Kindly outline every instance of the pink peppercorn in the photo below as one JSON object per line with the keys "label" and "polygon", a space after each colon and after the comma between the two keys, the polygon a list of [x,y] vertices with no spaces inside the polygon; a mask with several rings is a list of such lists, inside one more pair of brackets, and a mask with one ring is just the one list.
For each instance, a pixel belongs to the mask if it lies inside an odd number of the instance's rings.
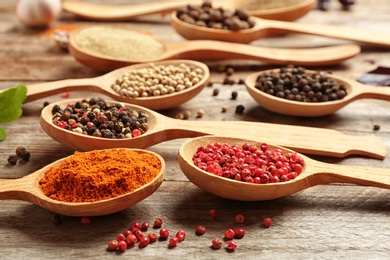
{"label": "pink peppercorn", "polygon": [[140,229],[141,228],[141,224],[138,222],[133,222],[130,227],[130,229]]}
{"label": "pink peppercorn", "polygon": [[150,226],[148,222],[143,222],[141,226],[141,230],[145,231],[148,230],[148,229]]}
{"label": "pink peppercorn", "polygon": [[163,239],[167,239],[169,236],[169,231],[167,229],[163,228],[161,228],[159,232],[161,238]]}
{"label": "pink peppercorn", "polygon": [[139,247],[142,248],[146,247],[150,242],[150,240],[148,236],[143,236],[139,241]]}
{"label": "pink peppercorn", "polygon": [[81,223],[87,225],[91,223],[91,220],[87,217],[82,217],[81,219]]}
{"label": "pink peppercorn", "polygon": [[238,223],[244,223],[245,219],[244,215],[242,214],[237,214],[235,217],[235,222]]}
{"label": "pink peppercorn", "polygon": [[174,247],[176,247],[178,242],[179,242],[179,239],[175,236],[173,237],[171,237],[169,241],[169,246]]}
{"label": "pink peppercorn", "polygon": [[222,241],[220,239],[216,238],[215,237],[212,241],[212,248],[216,249],[220,249],[222,246]]}
{"label": "pink peppercorn", "polygon": [[200,225],[196,228],[196,234],[198,235],[202,235],[206,233],[206,228],[204,226]]}
{"label": "pink peppercorn", "polygon": [[127,243],[124,241],[118,241],[118,250],[121,252],[125,252],[127,249]]}
{"label": "pink peppercorn", "polygon": [[160,228],[161,227],[163,222],[161,218],[159,217],[154,220],[154,224],[153,227],[156,228]]}
{"label": "pink peppercorn", "polygon": [[148,234],[149,240],[150,242],[148,243],[153,243],[157,241],[158,237],[156,233],[152,232]]}
{"label": "pink peppercorn", "polygon": [[237,248],[237,244],[232,240],[228,240],[226,241],[227,247],[227,249],[230,250],[235,250]]}
{"label": "pink peppercorn", "polygon": [[121,233],[117,235],[117,240],[120,241],[125,241],[126,240],[126,236],[122,233]]}
{"label": "pink peppercorn", "polygon": [[272,225],[272,219],[270,218],[264,218],[263,221],[263,225],[268,228],[269,227]]}
{"label": "pink peppercorn", "polygon": [[132,246],[134,246],[138,241],[137,237],[133,234],[129,234],[126,239],[126,243],[127,243],[129,247]]}
{"label": "pink peppercorn", "polygon": [[176,233],[176,237],[177,237],[179,242],[181,242],[185,239],[186,235],[186,232],[184,230],[180,230]]}
{"label": "pink peppercorn", "polygon": [[235,236],[235,231],[232,229],[227,229],[224,234],[226,239],[233,239]]}
{"label": "pink peppercorn", "polygon": [[113,251],[117,250],[118,246],[118,240],[112,240],[108,243],[108,247],[107,249],[111,251]]}
{"label": "pink peppercorn", "polygon": [[245,235],[245,230],[242,228],[237,228],[234,230],[235,234],[234,238],[239,239],[243,238]]}
{"label": "pink peppercorn", "polygon": [[213,209],[209,211],[210,216],[214,218],[218,217],[218,213],[217,213],[216,209]]}

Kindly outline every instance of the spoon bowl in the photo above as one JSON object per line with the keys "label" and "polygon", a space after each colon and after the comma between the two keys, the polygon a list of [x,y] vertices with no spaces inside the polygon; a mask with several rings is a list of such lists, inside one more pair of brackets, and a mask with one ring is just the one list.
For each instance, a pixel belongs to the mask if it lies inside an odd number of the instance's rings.
{"label": "spoon bowl", "polygon": [[[99,21],[123,21],[146,15],[171,12],[183,7],[187,4],[199,5],[199,1],[181,1],[164,1],[132,5],[105,5],[76,1],[64,1],[62,4],[63,9],[68,12],[85,19]],[[314,0],[304,0],[288,5],[280,5],[270,9],[270,7],[261,9],[253,6],[253,3],[243,0],[225,1],[215,1],[216,5],[231,9],[238,8],[248,9],[251,15],[267,19],[282,20],[289,21],[301,18],[314,8],[316,1]]]}
{"label": "spoon bowl", "polygon": [[95,216],[111,214],[125,209],[137,203],[151,195],[156,191],[163,181],[165,173],[165,162],[163,158],[156,153],[150,151],[139,149],[130,149],[139,153],[148,153],[158,158],[161,164],[161,170],[153,180],[132,192],[108,199],[92,202],[67,202],[55,200],[48,197],[42,192],[39,186],[39,181],[51,167],[60,165],[64,158],[54,162],[31,174],[19,179],[7,180],[4,179],[0,180],[0,199],[16,199],[30,202],[50,211],[60,214],[70,216]]}
{"label": "spoon bowl", "polygon": [[[260,146],[263,142],[258,139],[245,139],[222,136],[205,136],[188,140],[181,145],[178,154],[178,161],[181,169],[188,179],[198,187],[208,192],[223,198],[244,201],[251,201],[270,200],[286,196],[303,190],[316,185],[331,183],[351,183],[382,188],[390,189],[390,182],[389,169],[373,168],[328,164],[313,160],[303,155],[299,154],[304,160],[305,164],[303,171],[294,179],[284,182],[277,183],[259,184],[243,182],[221,177],[203,170],[194,165],[192,158],[198,147],[217,142],[224,143],[241,145],[247,142],[254,145]],[[286,152],[295,152],[279,146],[269,144],[270,149],[278,148]]]}
{"label": "spoon bowl", "polygon": [[104,94],[118,101],[127,102],[145,107],[154,110],[160,110],[167,109],[179,106],[193,98],[206,86],[210,76],[210,74],[208,66],[200,62],[189,60],[170,60],[152,63],[155,65],[162,65],[166,66],[173,65],[178,66],[181,64],[187,64],[185,65],[201,69],[203,73],[202,78],[199,82],[191,87],[178,92],[164,95],[133,98],[120,95],[111,88],[111,84],[113,84],[117,78],[121,76],[125,73],[132,70],[137,70],[150,67],[151,63],[146,63],[136,64],[114,70],[104,75],[93,78],[79,79],[71,79],[28,85],[27,97],[25,102],[33,101],[44,97],[69,91],[86,90],[92,91]]}
{"label": "spoon bowl", "polygon": [[[221,121],[217,123],[214,121],[197,121],[172,119],[149,109],[131,104],[122,103],[127,107],[137,111],[140,110],[147,114],[148,118],[148,128],[146,132],[138,137],[122,139],[115,139],[101,138],[77,133],[58,127],[52,123],[53,116],[51,111],[56,104],[63,108],[70,103],[74,104],[77,100],[67,100],[50,104],[41,111],[40,123],[43,130],[53,139],[72,149],[82,151],[87,151],[97,149],[106,149],[122,147],[143,149],[165,141],[176,139],[202,136],[207,135],[228,135],[238,137],[250,137],[257,138],[260,132],[263,138],[277,144],[305,153],[338,157],[344,157],[353,154],[357,154],[376,158],[380,159],[384,159],[387,151],[386,147],[380,139],[374,135],[362,136],[348,135],[332,129],[264,123],[260,122],[232,121]],[[115,104],[114,100],[105,102]],[[317,141],[322,139],[322,143]],[[332,142],[332,146],[327,145]]]}
{"label": "spoon bowl", "polygon": [[[208,60],[219,59],[244,59],[255,60],[267,63],[284,65],[293,64],[300,66],[322,66],[339,64],[355,56],[360,53],[360,47],[356,45],[341,45],[313,48],[277,48],[256,46],[244,44],[208,40],[182,41],[179,42],[155,39],[163,44],[165,50],[162,54],[152,60],[142,62],[155,62],[173,59]],[[77,33],[86,28],[75,29],[70,33],[69,42],[69,52],[78,61],[87,66],[100,71],[109,71],[133,64],[141,63],[140,61],[123,59],[102,55],[94,54],[79,47],[76,43],[75,38]],[[121,27],[106,27],[107,29],[114,28],[123,30],[123,33],[135,31],[130,29]]]}
{"label": "spoon bowl", "polygon": [[[252,73],[245,80],[245,84],[248,92],[261,106],[270,111],[285,115],[307,117],[312,117],[328,115],[333,113],[355,100],[359,99],[368,98],[385,100],[390,101],[390,88],[383,86],[370,86],[355,81],[331,74],[327,76],[336,80],[341,85],[345,85],[347,94],[343,99],[333,101],[319,102],[307,102],[293,101],[268,94],[260,90],[255,88],[257,77],[266,72],[270,73],[273,72],[279,72],[280,68],[275,70],[269,70]],[[311,70],[305,70],[310,74],[316,72]]]}
{"label": "spoon bowl", "polygon": [[177,13],[173,12],[171,15],[171,24],[177,33],[186,39],[191,40],[213,40],[246,44],[259,39],[275,35],[293,33],[297,33],[321,36],[345,40],[348,40],[370,45],[385,47],[390,47],[390,35],[356,29],[337,26],[314,24],[307,24],[263,19],[251,16],[251,20],[255,23],[252,28],[236,31],[221,29],[217,29],[195,25],[181,20],[177,17]]}

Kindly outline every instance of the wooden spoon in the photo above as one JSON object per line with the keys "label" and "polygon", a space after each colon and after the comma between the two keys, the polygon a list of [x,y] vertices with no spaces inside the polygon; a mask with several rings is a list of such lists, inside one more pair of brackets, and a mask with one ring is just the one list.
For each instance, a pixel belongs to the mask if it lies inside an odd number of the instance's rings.
{"label": "wooden spoon", "polygon": [[122,96],[120,95],[111,88],[111,84],[119,77],[131,70],[138,70],[144,68],[149,67],[151,63],[145,63],[124,67],[110,72],[104,75],[93,78],[77,79],[71,79],[28,85],[27,97],[25,102],[28,102],[52,95],[69,91],[92,91],[104,94],[116,100],[130,103],[138,105],[154,110],[161,110],[176,107],[186,102],[194,97],[206,86],[210,76],[208,66],[200,62],[189,60],[171,60],[167,61],[155,62],[154,65],[165,65],[163,66],[173,65],[177,66],[183,63],[189,66],[193,66],[199,68],[204,72],[203,77],[200,82],[191,87],[179,92],[165,95],[134,98]]}
{"label": "wooden spoon", "polygon": [[27,201],[53,212],[64,215],[71,216],[93,216],[104,215],[118,212],[139,202],[154,193],[163,181],[165,173],[165,161],[161,156],[153,152],[139,149],[131,149],[143,153],[149,153],[157,157],[161,163],[161,170],[155,178],[150,182],[132,192],[116,197],[104,200],[93,202],[65,202],[52,199],[43,194],[39,186],[39,181],[50,168],[60,164],[65,158],[56,161],[33,173],[19,179],[0,179],[0,200],[11,199]]}
{"label": "wooden spoon", "polygon": [[183,21],[178,18],[176,12],[171,13],[171,23],[177,33],[189,40],[215,40],[240,43],[247,43],[266,37],[279,34],[293,33],[297,33],[321,36],[358,42],[366,44],[384,47],[390,47],[390,34],[384,34],[372,32],[351,28],[336,26],[316,24],[311,24],[297,23],[263,19],[255,17],[251,17],[255,24],[253,28],[235,31],[220,29],[216,29],[194,25]]}
{"label": "wooden spoon", "polygon": [[[342,99],[333,101],[321,102],[305,102],[293,101],[271,95],[255,88],[257,77],[266,72],[274,71],[278,72],[281,70],[277,69],[273,70],[262,71],[250,74],[245,80],[246,87],[251,96],[263,107],[268,110],[281,114],[296,116],[311,117],[327,115],[335,112],[355,100],[365,98],[378,99],[390,101],[390,88],[383,86],[368,86],[353,80],[343,78],[332,74],[328,74],[328,77],[337,80],[340,85],[346,86],[347,95]],[[315,71],[307,70],[308,73],[315,73]]]}
{"label": "wooden spoon", "polygon": [[[132,19],[140,16],[174,11],[190,3],[193,4],[200,5],[201,1],[179,1],[152,2],[150,3],[131,5],[105,5],[76,1],[66,1],[61,4],[64,10],[85,19],[99,21],[120,21]],[[284,20],[295,20],[307,14],[315,6],[316,0],[305,0],[303,1],[299,1],[295,4],[288,6],[269,9],[250,10],[251,15],[267,19]],[[249,9],[245,0],[228,1],[224,0],[219,2],[215,0],[215,4],[231,9],[239,8]]]}
{"label": "wooden spoon", "polygon": [[[243,44],[225,42],[208,40],[204,40],[177,42],[156,39],[165,46],[165,52],[161,55],[153,60],[147,62],[154,62],[172,59],[186,59],[199,60],[222,59],[250,59],[270,63],[284,65],[293,64],[301,66],[322,66],[338,64],[360,53],[360,47],[356,45],[344,45],[314,48],[302,48],[298,49],[288,48],[277,48],[254,46]],[[102,55],[93,54],[78,47],[75,41],[74,37],[81,29],[77,29],[70,34],[69,49],[70,53],[80,62],[89,67],[102,71],[110,71],[122,67],[138,63],[140,61],[119,59]],[[132,31],[126,28],[121,29]]]}
{"label": "wooden spoon", "polygon": [[[266,123],[258,122],[234,121],[196,121],[172,119],[151,110],[138,106],[124,103],[124,105],[135,110],[141,110],[148,114],[148,125],[149,129],[142,135],[134,138],[124,139],[114,139],[100,138],[87,135],[78,134],[68,130],[63,129],[54,125],[51,120],[53,116],[51,112],[54,105],[58,105],[63,108],[69,103],[74,103],[80,100],[67,100],[50,104],[43,109],[41,113],[40,123],[43,129],[50,137],[59,142],[72,149],[84,151],[96,149],[102,149],[122,147],[135,148],[146,148],[165,141],[182,138],[195,137],[212,134],[213,135],[227,135],[245,138],[246,137],[258,138],[260,136],[271,143],[276,143],[296,150],[305,153],[338,157],[344,157],[353,154],[355,154],[382,159],[386,156],[386,146],[381,142],[379,138],[373,135],[367,136],[359,136],[347,135],[335,130],[329,129]],[[105,101],[109,103],[116,103],[111,101]]]}
{"label": "wooden spoon", "polygon": [[[338,183],[346,183],[390,189],[390,169],[380,168],[372,168],[355,166],[337,165],[319,162],[300,154],[303,158],[305,162],[304,171],[294,179],[284,182],[277,183],[261,184],[248,183],[229,179],[212,174],[197,167],[193,164],[192,157],[198,147],[217,142],[224,143],[241,145],[245,142],[256,145],[261,144],[260,139],[269,144],[267,138],[242,139],[219,136],[205,136],[186,141],[180,148],[178,155],[179,164],[183,172],[191,182],[206,191],[221,197],[231,199],[243,201],[254,201],[275,199],[289,195],[319,184]],[[279,148],[284,151],[293,152],[292,150],[286,149],[279,146],[269,145],[270,148]]]}

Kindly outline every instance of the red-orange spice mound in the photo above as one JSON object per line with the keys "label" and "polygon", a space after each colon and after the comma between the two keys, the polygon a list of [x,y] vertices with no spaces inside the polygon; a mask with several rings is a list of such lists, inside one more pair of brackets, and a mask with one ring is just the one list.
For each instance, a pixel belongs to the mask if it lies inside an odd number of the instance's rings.
{"label": "red-orange spice mound", "polygon": [[155,178],[161,170],[161,161],[155,156],[146,152],[124,149],[108,149],[106,150],[97,150],[89,152],[76,152],[71,156],[63,161],[60,165],[50,168],[39,182],[40,188],[46,196],[56,200],[70,202],[90,202],[107,199],[131,192],[143,186]]}

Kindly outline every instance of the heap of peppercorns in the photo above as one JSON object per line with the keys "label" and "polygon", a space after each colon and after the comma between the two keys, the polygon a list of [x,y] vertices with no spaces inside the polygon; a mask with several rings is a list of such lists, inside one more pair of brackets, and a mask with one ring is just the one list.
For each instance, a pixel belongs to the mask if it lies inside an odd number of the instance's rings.
{"label": "heap of peppercorns", "polygon": [[303,171],[304,161],[302,157],[295,153],[291,152],[285,152],[278,148],[272,150],[265,142],[259,146],[245,143],[241,146],[223,143],[223,144],[217,142],[199,147],[193,157],[194,165],[201,169],[221,177],[250,183],[261,184],[283,182],[291,180],[295,178]]}
{"label": "heap of peppercorns", "polygon": [[279,70],[270,72],[265,72],[258,76],[255,84],[255,88],[274,96],[294,101],[305,102],[324,102],[342,99],[347,95],[346,86],[340,83],[336,80],[328,76],[328,73],[315,71],[313,72],[308,72],[304,67],[295,67],[292,65],[283,67],[282,66]]}
{"label": "heap of peppercorns", "polygon": [[30,152],[27,151],[26,148],[20,146],[16,148],[15,154],[11,155],[9,155],[8,160],[7,160],[10,165],[16,165],[17,161],[20,159],[22,159],[24,161],[29,161],[30,156]]}
{"label": "heap of peppercorns", "polygon": [[53,106],[52,112],[53,116],[53,124],[57,126],[77,133],[84,134],[96,137],[120,139],[136,137],[145,133],[148,129],[148,123],[147,125],[148,115],[142,111],[137,111],[127,107],[120,103],[110,104],[99,98],[92,98],[90,99],[83,99],[73,104],[69,104],[64,108],[62,108],[58,105]]}
{"label": "heap of peppercorns", "polygon": [[193,24],[198,26],[211,28],[216,29],[220,29],[236,31],[252,28],[254,25],[254,21],[250,17],[249,13],[245,10],[241,9],[237,9],[233,11],[222,8],[212,8],[212,1],[204,1],[200,7],[189,5],[183,8],[177,10],[177,17],[181,20],[187,23]]}

